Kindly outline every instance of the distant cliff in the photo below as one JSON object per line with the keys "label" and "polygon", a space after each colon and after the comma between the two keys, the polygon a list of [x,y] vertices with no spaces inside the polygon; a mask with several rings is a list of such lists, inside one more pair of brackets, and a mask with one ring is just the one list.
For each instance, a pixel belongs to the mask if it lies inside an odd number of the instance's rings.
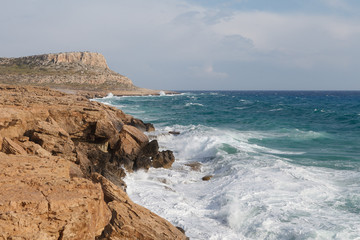
{"label": "distant cliff", "polygon": [[130,79],[109,69],[103,55],[99,53],[85,52],[68,52],[66,53],[46,54],[22,57],[18,58],[0,58],[0,83],[15,84],[25,84],[45,86],[70,89],[93,90],[137,90]]}

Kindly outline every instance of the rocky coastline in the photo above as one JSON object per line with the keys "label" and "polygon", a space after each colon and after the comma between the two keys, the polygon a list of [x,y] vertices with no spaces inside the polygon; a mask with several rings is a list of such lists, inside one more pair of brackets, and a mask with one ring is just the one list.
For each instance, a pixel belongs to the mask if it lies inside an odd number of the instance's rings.
{"label": "rocky coastline", "polygon": [[156,140],[150,141],[143,131],[154,131],[153,125],[135,118],[113,107],[89,100],[82,95],[65,93],[45,87],[0,84],[0,223],[0,239],[105,239],[109,240],[126,239],[187,239],[183,231],[145,208],[133,203],[126,194],[126,185],[122,179],[128,174],[139,169],[157,168],[161,167],[169,168],[175,159],[171,151],[160,151]]}

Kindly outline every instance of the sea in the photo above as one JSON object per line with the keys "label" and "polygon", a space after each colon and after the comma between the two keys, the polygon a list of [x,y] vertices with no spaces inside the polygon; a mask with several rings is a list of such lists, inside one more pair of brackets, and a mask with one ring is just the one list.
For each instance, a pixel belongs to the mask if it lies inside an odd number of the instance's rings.
{"label": "sea", "polygon": [[[129,173],[125,179],[128,193],[132,200],[170,221],[174,225],[183,228],[190,239],[234,240],[247,239],[360,239],[360,91],[181,91],[180,94],[167,95],[162,92],[159,96],[117,97],[111,94],[97,101],[117,107],[125,112],[143,120],[154,124],[156,131],[147,133],[150,139],[157,139],[161,150],[173,150],[176,160],[170,169],[153,169]],[[199,169],[191,169],[191,164],[200,165]],[[201,179],[205,176],[212,176],[208,182]],[[175,130],[178,135],[168,133]]]}

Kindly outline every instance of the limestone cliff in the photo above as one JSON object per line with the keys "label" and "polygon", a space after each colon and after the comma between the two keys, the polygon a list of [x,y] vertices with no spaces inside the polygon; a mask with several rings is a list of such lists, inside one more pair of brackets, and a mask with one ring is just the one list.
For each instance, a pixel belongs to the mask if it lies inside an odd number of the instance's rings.
{"label": "limestone cliff", "polygon": [[41,86],[45,86],[70,89],[93,90],[134,90],[138,89],[130,79],[113,71],[109,68],[103,55],[98,53],[86,52],[69,52],[65,53],[49,54],[38,55],[16,58],[0,58],[0,83],[13,84],[29,84]]}
{"label": "limestone cliff", "polygon": [[25,240],[36,239],[82,239],[87,240],[158,239],[185,240],[186,236],[169,222],[146,209],[132,202],[125,192],[126,186],[122,179],[125,175],[125,169],[129,172],[142,168],[157,167],[170,167],[175,159],[170,151],[159,152],[158,143],[154,140],[150,142],[148,138],[142,131],[154,130],[153,126],[124,113],[118,109],[95,102],[90,101],[83,97],[75,95],[69,95],[46,88],[0,85],[0,240],[11,239],[21,239]]}

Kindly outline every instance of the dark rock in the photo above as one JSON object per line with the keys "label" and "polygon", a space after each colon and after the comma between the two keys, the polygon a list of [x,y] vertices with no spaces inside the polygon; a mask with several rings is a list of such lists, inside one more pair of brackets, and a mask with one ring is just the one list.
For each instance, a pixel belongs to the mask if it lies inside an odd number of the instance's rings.
{"label": "dark rock", "polygon": [[125,170],[121,167],[116,164],[118,163],[107,163],[102,172],[102,175],[107,179],[117,186],[120,187],[123,191],[127,191],[126,190],[127,185],[123,179],[126,175]]}
{"label": "dark rock", "polygon": [[213,176],[214,175],[207,175],[203,177],[202,180],[205,181],[209,181]]}
{"label": "dark rock", "polygon": [[127,154],[121,154],[120,152],[116,152],[113,156],[111,162],[115,162],[119,165],[124,167],[127,171],[132,172],[134,168],[134,163],[136,156],[137,155]]}
{"label": "dark rock", "polygon": [[[77,142],[76,145],[77,158],[77,162],[79,162],[82,170],[84,169],[88,171],[86,172],[92,171],[101,172],[104,168],[107,162],[109,162],[111,158],[111,153],[102,151],[99,147],[98,144],[82,142]],[[81,167],[83,163],[84,167]]]}
{"label": "dark rock", "polygon": [[134,166],[134,170],[144,169],[148,170],[151,166],[151,161],[150,157],[142,156],[140,156],[136,158]]}
{"label": "dark rock", "polygon": [[158,153],[154,158],[153,156],[152,162],[152,166],[156,168],[160,168],[161,167],[166,168],[170,168],[175,160],[175,158],[172,151],[168,150],[167,151],[163,151]]}
{"label": "dark rock", "polygon": [[145,123],[146,130],[147,132],[151,132],[155,131],[155,126],[154,128],[153,124],[149,123]]}
{"label": "dark rock", "polygon": [[143,149],[142,147],[141,154],[142,155],[143,155],[147,157],[153,157],[157,155],[159,151],[158,152],[159,148],[158,142],[157,140],[153,140],[147,144]]}
{"label": "dark rock", "polygon": [[169,134],[175,135],[179,135],[181,133],[177,131],[169,131]]}
{"label": "dark rock", "polygon": [[185,234],[185,230],[182,228],[178,226],[176,226],[177,229],[181,231],[181,232]]}
{"label": "dark rock", "polygon": [[87,157],[85,153],[83,152],[81,148],[77,148],[76,151],[77,156],[76,160],[77,159],[75,163],[79,165],[80,167],[80,168],[85,176],[90,176],[95,170],[92,163],[91,162]]}

